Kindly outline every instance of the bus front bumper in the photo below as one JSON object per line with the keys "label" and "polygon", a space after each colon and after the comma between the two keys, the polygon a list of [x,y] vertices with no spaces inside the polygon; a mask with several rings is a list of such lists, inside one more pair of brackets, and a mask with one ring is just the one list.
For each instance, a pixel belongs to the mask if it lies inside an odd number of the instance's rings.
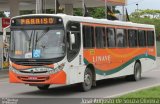
{"label": "bus front bumper", "polygon": [[32,84],[66,84],[66,73],[62,70],[54,74],[46,75],[23,75],[17,74],[11,70],[9,72],[9,77],[10,83],[17,83]]}

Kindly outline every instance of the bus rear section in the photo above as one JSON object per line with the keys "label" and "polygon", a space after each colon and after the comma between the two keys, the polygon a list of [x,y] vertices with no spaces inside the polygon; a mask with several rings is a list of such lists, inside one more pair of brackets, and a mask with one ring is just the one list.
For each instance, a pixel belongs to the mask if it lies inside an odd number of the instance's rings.
{"label": "bus rear section", "polygon": [[84,62],[86,66],[87,67],[91,70],[93,69],[96,74],[94,79],[98,80],[110,78],[114,78],[118,77],[125,76],[127,80],[132,80],[136,81],[141,79],[141,74],[144,72],[148,71],[156,66],[156,42],[154,26],[148,25],[144,25],[140,27],[139,28],[139,24],[130,23],[133,25],[131,26],[127,26],[128,24],[126,21],[126,25],[120,25],[122,24],[117,22],[117,25],[109,24],[104,24],[88,23],[84,22],[83,25],[83,41],[84,51],[83,56],[84,54]]}

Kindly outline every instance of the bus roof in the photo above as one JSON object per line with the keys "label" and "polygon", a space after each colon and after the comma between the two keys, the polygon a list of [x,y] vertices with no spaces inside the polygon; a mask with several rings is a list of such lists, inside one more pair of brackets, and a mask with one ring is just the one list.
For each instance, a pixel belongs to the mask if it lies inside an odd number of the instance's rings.
{"label": "bus roof", "polygon": [[24,15],[13,17],[12,19],[23,17],[36,16],[55,16],[62,17],[64,20],[69,21],[74,21],[87,23],[91,23],[104,24],[114,25],[121,26],[127,26],[134,27],[145,28],[149,28],[153,29],[156,27],[153,25],[145,24],[141,24],[137,23],[129,22],[114,20],[101,19],[97,19],[92,17],[86,17],[78,16],[74,16],[63,14],[31,14],[29,15]]}

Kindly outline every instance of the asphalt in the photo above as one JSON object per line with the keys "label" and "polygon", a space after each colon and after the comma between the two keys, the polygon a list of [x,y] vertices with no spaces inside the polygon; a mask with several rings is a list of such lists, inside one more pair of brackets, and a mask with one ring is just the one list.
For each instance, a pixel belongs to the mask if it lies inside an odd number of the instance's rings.
{"label": "asphalt", "polygon": [[8,78],[8,69],[1,69],[0,72],[0,79],[4,78]]}

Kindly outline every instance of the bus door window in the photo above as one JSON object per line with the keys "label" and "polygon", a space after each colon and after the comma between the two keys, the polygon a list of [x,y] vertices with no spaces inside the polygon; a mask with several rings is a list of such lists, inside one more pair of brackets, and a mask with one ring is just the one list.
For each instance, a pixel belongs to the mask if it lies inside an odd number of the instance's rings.
{"label": "bus door window", "polygon": [[[69,22],[67,26],[67,43],[68,46],[67,49],[68,47],[67,51],[68,49],[67,54],[68,61],[72,61],[78,54],[80,50],[81,41],[80,30],[80,23],[76,22]],[[70,42],[72,41],[71,38],[74,38],[74,40],[76,42],[72,43]]]}
{"label": "bus door window", "polygon": [[107,34],[108,34],[107,39],[108,41],[107,40],[108,44],[108,47],[116,47],[115,33],[115,30],[111,28],[108,28],[107,30]]}

